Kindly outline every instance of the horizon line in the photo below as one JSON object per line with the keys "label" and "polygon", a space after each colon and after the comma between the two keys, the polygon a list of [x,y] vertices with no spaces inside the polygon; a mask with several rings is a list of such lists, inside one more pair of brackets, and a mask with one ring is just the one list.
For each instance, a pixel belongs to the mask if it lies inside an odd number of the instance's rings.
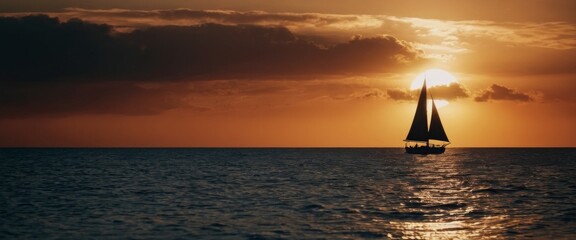
{"label": "horizon line", "polygon": [[[369,146],[354,147],[332,146],[0,146],[0,150],[9,149],[404,149],[404,147],[393,147],[385,146],[381,147]],[[576,148],[576,146],[475,146],[477,147],[469,146],[464,146],[460,147],[451,147],[446,149],[516,149],[520,148],[529,149],[531,148],[536,149],[565,149]]]}

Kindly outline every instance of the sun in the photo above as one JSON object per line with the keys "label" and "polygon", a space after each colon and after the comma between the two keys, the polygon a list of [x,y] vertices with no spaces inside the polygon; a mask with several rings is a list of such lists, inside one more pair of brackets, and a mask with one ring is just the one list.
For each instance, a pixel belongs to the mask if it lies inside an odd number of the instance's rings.
{"label": "sun", "polygon": [[422,88],[423,83],[425,78],[427,81],[427,86],[428,88],[436,86],[447,85],[453,83],[457,83],[458,81],[453,75],[448,72],[444,70],[434,68],[436,69],[429,69],[418,75],[413,81],[410,87],[411,90],[419,89]]}
{"label": "sun", "polygon": [[[435,86],[444,86],[448,85],[452,83],[458,83],[458,81],[453,75],[448,72],[444,70],[435,68],[436,69],[429,69],[418,75],[413,81],[410,87],[411,90],[421,89],[425,78],[429,89]],[[439,98],[441,99],[434,99],[434,104],[435,102],[437,108],[441,108],[448,105],[449,103],[447,100]],[[431,100],[427,100],[429,101],[428,105],[430,109],[428,109],[431,113]]]}

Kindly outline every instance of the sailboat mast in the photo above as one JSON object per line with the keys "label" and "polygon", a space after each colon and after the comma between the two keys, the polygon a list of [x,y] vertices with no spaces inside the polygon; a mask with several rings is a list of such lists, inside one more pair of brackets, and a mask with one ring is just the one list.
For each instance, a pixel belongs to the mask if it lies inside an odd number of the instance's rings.
{"label": "sailboat mast", "polygon": [[[428,136],[426,140],[426,147],[429,147],[429,140],[430,140],[429,136]],[[424,81],[424,86],[426,86],[427,79],[425,76]],[[426,88],[425,90],[427,94],[425,95],[428,95],[428,89]],[[427,130],[428,134],[426,135],[429,135],[429,128],[427,126]],[[432,100],[432,104],[434,104],[433,98]],[[427,117],[427,111],[426,113],[426,119]],[[431,98],[433,97],[430,94]],[[424,100],[427,102],[427,99]],[[427,110],[427,106],[426,104],[426,108]]]}
{"label": "sailboat mast", "polygon": [[[430,138],[429,134],[430,136],[429,132],[430,134],[430,130],[431,129],[427,128],[428,132],[428,137],[426,141],[426,147],[429,147]],[[430,93],[431,102],[434,107],[434,101],[432,96]],[[424,82],[426,83],[427,80],[425,76]],[[428,89],[425,90],[428,92]]]}

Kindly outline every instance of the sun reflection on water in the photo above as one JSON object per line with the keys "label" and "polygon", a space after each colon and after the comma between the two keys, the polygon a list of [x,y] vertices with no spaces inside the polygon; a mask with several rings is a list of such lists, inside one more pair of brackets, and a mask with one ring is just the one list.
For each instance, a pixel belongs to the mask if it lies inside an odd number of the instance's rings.
{"label": "sun reflection on water", "polygon": [[[519,221],[511,220],[505,211],[495,211],[491,209],[497,205],[495,201],[480,191],[474,191],[479,188],[473,181],[469,181],[465,171],[455,159],[451,159],[449,155],[441,155],[439,156],[415,156],[416,163],[409,175],[408,182],[403,185],[403,199],[397,211],[401,214],[407,214],[405,219],[397,219],[385,222],[384,227],[390,231],[385,235],[392,239],[456,239],[503,238],[508,234],[507,229],[512,225],[518,224]],[[533,219],[528,218],[521,221],[532,222]]]}
{"label": "sun reflection on water", "polygon": [[[390,222],[391,225],[401,231],[403,239],[469,239],[475,237],[479,237],[479,234],[468,230],[465,222],[459,221],[453,221],[451,222]],[[394,235],[390,234],[389,237],[394,238]]]}

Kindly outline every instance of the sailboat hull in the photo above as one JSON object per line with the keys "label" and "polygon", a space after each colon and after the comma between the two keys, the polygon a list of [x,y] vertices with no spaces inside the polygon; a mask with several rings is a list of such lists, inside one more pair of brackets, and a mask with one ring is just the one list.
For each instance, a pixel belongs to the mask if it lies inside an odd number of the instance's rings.
{"label": "sailboat hull", "polygon": [[406,153],[413,154],[421,154],[425,155],[430,154],[441,154],[445,152],[445,147],[428,147],[424,146],[422,147],[405,147]]}

